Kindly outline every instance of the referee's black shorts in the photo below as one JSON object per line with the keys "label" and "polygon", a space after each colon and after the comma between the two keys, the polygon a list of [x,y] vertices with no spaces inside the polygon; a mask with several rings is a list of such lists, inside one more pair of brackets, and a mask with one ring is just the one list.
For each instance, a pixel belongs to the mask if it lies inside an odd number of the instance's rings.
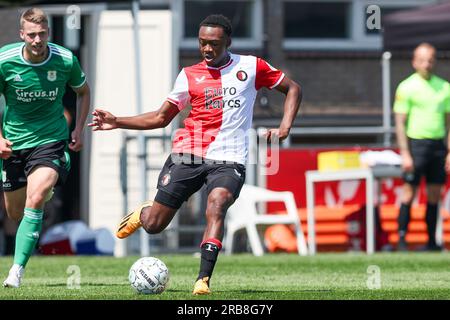
{"label": "referee's black shorts", "polygon": [[229,163],[231,162],[222,163],[212,160],[204,159],[188,154],[179,155],[177,154],[171,154],[167,159],[159,176],[157,187],[158,191],[155,198],[155,201],[172,208],[178,209],[188,198],[206,184],[208,195],[214,188],[221,187],[227,189],[233,196],[235,201],[238,197],[245,180],[245,166],[239,163]]}
{"label": "referee's black shorts", "polygon": [[404,174],[404,181],[415,186],[419,185],[422,176],[425,176],[427,184],[445,184],[446,180],[445,162],[447,151],[444,140],[422,139],[410,139],[409,140],[411,156],[412,156],[414,165],[414,170],[413,174]]}

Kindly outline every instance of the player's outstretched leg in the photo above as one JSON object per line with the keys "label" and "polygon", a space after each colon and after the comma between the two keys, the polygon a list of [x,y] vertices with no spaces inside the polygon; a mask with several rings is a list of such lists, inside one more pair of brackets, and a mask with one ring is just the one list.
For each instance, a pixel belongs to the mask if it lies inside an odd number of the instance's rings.
{"label": "player's outstretched leg", "polygon": [[141,213],[143,209],[147,207],[151,207],[153,205],[153,201],[148,201],[143,204],[135,210],[123,218],[120,223],[116,233],[116,236],[121,239],[125,238],[129,236],[142,226],[142,223],[140,219]]}

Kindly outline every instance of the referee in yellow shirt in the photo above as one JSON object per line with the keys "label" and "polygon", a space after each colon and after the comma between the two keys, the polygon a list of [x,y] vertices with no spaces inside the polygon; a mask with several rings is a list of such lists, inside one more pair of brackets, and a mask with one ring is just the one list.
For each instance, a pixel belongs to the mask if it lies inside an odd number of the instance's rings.
{"label": "referee in yellow shirt", "polygon": [[441,194],[441,190],[446,180],[446,173],[450,171],[450,157],[447,149],[450,144],[445,142],[447,117],[450,112],[450,84],[432,73],[436,58],[436,49],[428,43],[422,43],[415,49],[413,54],[412,65],[416,72],[400,83],[396,92],[394,107],[396,128],[397,142],[400,149],[402,160],[402,168],[404,172],[404,181],[400,211],[398,219],[399,227],[399,236],[398,251],[406,251],[408,247],[406,236],[410,215],[411,205],[422,176],[426,176],[426,190],[427,198],[426,217],[428,241],[424,249],[428,251],[439,251],[443,249],[436,244],[435,236],[438,213],[438,205]]}

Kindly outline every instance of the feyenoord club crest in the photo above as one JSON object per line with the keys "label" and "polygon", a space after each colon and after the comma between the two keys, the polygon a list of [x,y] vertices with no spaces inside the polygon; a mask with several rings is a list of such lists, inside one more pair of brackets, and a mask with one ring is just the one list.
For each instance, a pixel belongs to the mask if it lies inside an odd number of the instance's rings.
{"label": "feyenoord club crest", "polygon": [[166,187],[167,183],[168,185],[171,179],[171,177],[169,173],[165,174],[162,178],[161,182],[164,187],[165,185]]}
{"label": "feyenoord club crest", "polygon": [[241,70],[236,73],[236,75],[237,79],[241,81],[246,81],[248,77],[247,73],[245,71]]}
{"label": "feyenoord club crest", "polygon": [[55,81],[57,77],[57,75],[56,70],[49,70],[47,74],[47,79],[50,81]]}

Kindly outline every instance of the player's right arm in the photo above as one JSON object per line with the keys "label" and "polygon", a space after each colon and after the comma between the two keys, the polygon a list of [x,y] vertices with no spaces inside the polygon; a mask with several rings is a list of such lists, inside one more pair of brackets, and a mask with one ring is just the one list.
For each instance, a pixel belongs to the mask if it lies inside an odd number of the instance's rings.
{"label": "player's right arm", "polygon": [[396,132],[397,142],[400,152],[402,159],[402,166],[404,170],[408,172],[413,170],[413,160],[409,149],[408,140],[406,133],[407,114],[401,113],[395,113]]}
{"label": "player's right arm", "polygon": [[[2,133],[2,126],[0,126],[0,158],[3,159],[8,159],[10,156],[12,152],[12,142],[4,138],[3,134]],[[5,82],[4,78],[3,73],[0,65],[0,98],[3,94],[5,86]]]}
{"label": "player's right arm", "polygon": [[4,137],[2,133],[2,129],[0,129],[0,158],[3,159],[8,159],[11,155],[12,151],[12,147],[13,143]]}
{"label": "player's right arm", "polygon": [[408,91],[404,89],[406,85],[400,84],[396,92],[394,104],[396,134],[397,142],[400,152],[402,159],[402,167],[404,171],[409,172],[413,170],[413,160],[409,148],[409,143],[408,138],[406,132],[406,127],[408,116],[411,106],[410,102],[408,98]]}
{"label": "player's right arm", "polygon": [[166,127],[179,112],[179,108],[174,104],[168,101],[165,101],[160,108],[156,111],[145,113],[139,115],[128,117],[117,117],[107,111],[99,109],[95,109],[92,114],[93,114],[92,122],[87,125],[92,127],[93,131],[106,130],[110,130],[119,128],[124,129],[147,130]]}
{"label": "player's right arm", "polygon": [[0,134],[0,158],[3,159],[8,159],[11,155],[12,151],[12,147],[11,149],[13,143],[3,137],[1,133]]}
{"label": "player's right arm", "polygon": [[150,112],[130,117],[117,117],[107,111],[99,109],[94,109],[92,123],[87,125],[93,127],[93,131],[104,130],[110,130],[118,128],[126,129],[145,130],[160,128],[166,127],[173,119],[186,105],[189,99],[189,91],[187,78],[183,68],[178,75],[173,88],[167,99],[157,111]]}

